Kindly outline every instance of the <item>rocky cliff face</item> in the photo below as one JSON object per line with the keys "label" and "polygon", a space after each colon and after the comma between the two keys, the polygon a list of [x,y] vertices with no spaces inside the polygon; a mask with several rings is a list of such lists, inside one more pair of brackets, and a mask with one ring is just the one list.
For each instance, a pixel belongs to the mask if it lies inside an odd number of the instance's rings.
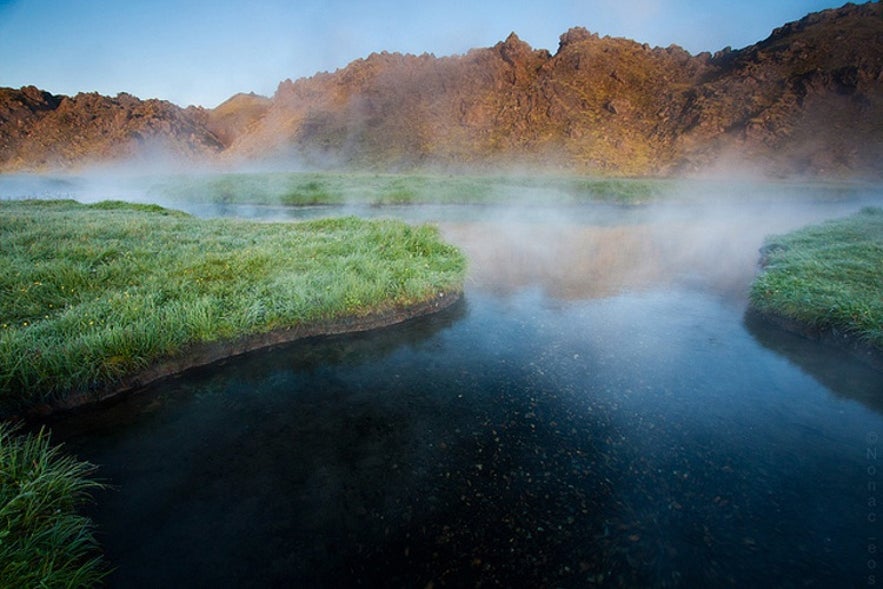
{"label": "rocky cliff face", "polygon": [[141,100],[127,94],[120,94],[113,98],[91,93],[82,93],[73,97],[55,96],[32,87],[26,87],[19,90],[0,89],[0,170],[65,168],[78,164],[117,161],[137,157],[155,160],[195,159],[215,155],[224,148],[216,136],[207,130],[208,112],[195,108],[182,109],[168,102],[157,100]]}
{"label": "rocky cliff face", "polygon": [[883,12],[878,2],[816,13],[777,29],[765,40],[744,49],[692,55],[677,46],[654,48],[625,39],[601,37],[579,27],[562,34],[556,54],[531,48],[514,34],[496,45],[451,58],[377,53],[337,71],[281,83],[272,99],[240,94],[213,110],[181,109],[162,101],[140,101],[124,94],[114,98],[83,94],[70,98],[52,96],[35,89],[0,90],[0,169],[66,165],[136,154],[148,146],[171,150],[181,157],[236,163],[269,157],[280,163],[363,166],[391,169],[415,166],[549,165],[578,172],[633,175],[705,172],[735,164],[755,166],[770,174],[841,175],[857,173],[879,177],[883,155]]}
{"label": "rocky cliff face", "polygon": [[681,166],[695,168],[710,164],[714,158],[724,156],[755,162],[765,162],[765,167],[785,173],[837,174],[860,170],[878,173],[883,157],[883,12],[879,3],[861,5],[847,5],[840,9],[813,14],[775,30],[766,40],[737,52],[724,52],[712,59],[717,70],[688,93],[688,103],[677,129]]}
{"label": "rocky cliff face", "polygon": [[492,48],[474,50],[463,56],[442,58],[381,53],[355,62],[337,72],[280,84],[265,117],[248,133],[232,144],[228,153],[251,158],[270,146],[297,151],[298,156],[319,162],[326,160],[372,165],[405,166],[429,163],[457,165],[491,163],[553,164],[569,168],[622,173],[651,173],[663,171],[672,154],[675,133],[660,129],[659,117],[677,118],[687,101],[686,89],[694,86],[710,68],[709,56],[693,57],[678,48],[654,49],[623,39],[602,39],[580,28],[564,33],[557,54],[533,50],[514,34]]}

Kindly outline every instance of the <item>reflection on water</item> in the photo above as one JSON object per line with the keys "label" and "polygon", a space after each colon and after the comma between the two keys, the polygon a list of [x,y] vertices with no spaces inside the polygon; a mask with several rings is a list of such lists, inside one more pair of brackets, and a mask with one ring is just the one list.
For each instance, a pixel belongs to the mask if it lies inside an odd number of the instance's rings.
{"label": "reflection on water", "polygon": [[833,344],[820,343],[785,331],[748,313],[745,318],[746,326],[757,341],[765,347],[786,358],[837,395],[847,399],[856,400],[883,415],[883,376],[869,366],[857,366],[851,357],[849,352]]}
{"label": "reflection on water", "polygon": [[100,411],[86,411],[55,422],[56,432],[79,454],[98,463],[118,490],[102,494],[95,510],[115,572],[114,586],[291,584],[295,586],[470,586],[482,584],[549,586],[619,585],[694,586],[698,584],[782,586],[799,577],[828,587],[861,577],[865,561],[860,540],[867,534],[865,434],[883,429],[883,419],[858,404],[839,400],[809,376],[758,345],[740,325],[740,310],[696,291],[659,291],[577,303],[555,302],[534,289],[505,300],[477,293],[451,312],[376,333],[301,343],[242,358],[165,383]]}
{"label": "reflection on water", "polygon": [[[113,565],[112,587],[192,586],[404,587],[523,586],[541,587],[860,586],[867,582],[867,539],[880,531],[868,522],[868,443],[883,432],[883,415],[848,392],[880,390],[880,375],[841,355],[831,376],[829,349],[809,342],[796,361],[744,326],[744,297],[762,232],[799,219],[718,217],[701,226],[681,215],[665,218],[634,210],[600,215],[503,219],[490,209],[480,224],[465,218],[441,218],[442,230],[468,252],[473,264],[464,302],[435,316],[371,333],[306,341],[241,357],[161,383],[107,406],[51,419],[55,434],[81,457],[102,465],[101,473],[117,488],[101,495],[93,511]],[[820,372],[801,368],[829,364]]]}
{"label": "reflection on water", "polygon": [[682,286],[707,290],[730,298],[743,299],[757,266],[758,250],[766,236],[786,232],[801,226],[858,210],[859,206],[831,203],[799,208],[785,204],[768,203],[760,205],[663,205],[634,208],[620,208],[601,205],[560,208],[485,209],[483,218],[463,221],[444,219],[441,225],[447,238],[462,248],[468,255],[472,271],[472,285],[501,295],[537,285],[551,296],[571,300],[615,295],[620,292]]}

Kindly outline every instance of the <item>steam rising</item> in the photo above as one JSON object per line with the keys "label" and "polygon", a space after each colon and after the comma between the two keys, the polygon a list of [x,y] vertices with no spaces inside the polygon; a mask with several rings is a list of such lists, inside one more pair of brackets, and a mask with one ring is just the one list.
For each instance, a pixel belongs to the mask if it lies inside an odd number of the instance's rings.
{"label": "steam rising", "polygon": [[554,298],[569,299],[605,297],[628,291],[678,287],[708,290],[728,298],[743,301],[756,269],[758,250],[766,236],[786,232],[798,227],[855,211],[866,201],[805,204],[768,202],[762,203],[689,203],[661,204],[632,209],[601,205],[571,208],[505,210],[495,218],[478,222],[443,224],[446,237],[465,250],[471,262],[471,286],[505,295],[526,288],[540,288]]}
{"label": "steam rising", "polygon": [[[289,220],[319,215],[401,216],[414,222],[438,222],[446,238],[463,249],[470,260],[469,287],[504,295],[535,287],[558,299],[594,298],[657,288],[698,288],[743,302],[756,268],[758,249],[766,236],[853,212],[864,206],[883,204],[880,187],[843,184],[841,193],[830,186],[755,182],[744,168],[740,180],[687,180],[671,185],[653,204],[634,206],[574,202],[552,188],[519,185],[517,180],[501,178],[494,189],[505,206],[432,206],[370,207],[363,200],[333,207],[286,207],[272,201],[272,174],[256,175],[261,193],[255,205],[218,205],[181,197],[157,188],[171,176],[148,175],[140,166],[105,168],[78,176],[47,177],[18,175],[0,175],[0,198],[72,198],[86,202],[109,199],[156,203],[203,216],[233,216],[271,220]],[[352,186],[337,187],[352,194],[370,189],[351,181]]]}

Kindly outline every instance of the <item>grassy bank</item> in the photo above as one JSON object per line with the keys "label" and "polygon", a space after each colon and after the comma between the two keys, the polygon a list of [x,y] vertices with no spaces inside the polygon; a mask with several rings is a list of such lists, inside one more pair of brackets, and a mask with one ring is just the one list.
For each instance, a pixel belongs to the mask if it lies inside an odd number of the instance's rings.
{"label": "grassy bank", "polygon": [[415,173],[389,174],[365,172],[328,172],[263,173],[238,173],[173,176],[143,179],[138,189],[146,189],[153,200],[165,202],[226,204],[268,204],[294,206],[317,205],[367,205],[372,206],[426,204],[508,205],[564,205],[590,203],[605,203],[621,205],[639,205],[659,202],[705,200],[712,198],[729,198],[738,202],[791,199],[804,201],[808,199],[840,200],[853,197],[868,187],[862,185],[840,182],[821,183],[779,182],[735,182],[731,180],[652,178],[605,178],[546,173],[533,174],[483,175]]}
{"label": "grassy bank", "polygon": [[292,224],[266,224],[227,220],[202,220],[158,207],[110,202],[86,205],[70,201],[0,201],[0,262],[5,271],[0,274],[0,414],[13,412],[48,399],[105,388],[163,358],[174,357],[195,344],[231,339],[308,323],[369,314],[414,304],[443,292],[459,292],[465,273],[465,259],[456,249],[445,244],[432,226],[412,227],[400,221],[339,218]]}
{"label": "grassy bank", "polygon": [[626,204],[639,204],[660,198],[671,183],[664,180],[650,179],[614,179],[540,175],[494,176],[490,175],[386,174],[363,172],[304,172],[300,173],[240,173],[170,177],[152,182],[150,193],[153,197],[163,200],[225,204],[278,204],[292,206],[327,204],[336,205],[347,204],[375,206],[417,204],[564,204],[582,202],[612,202]]}
{"label": "grassy bank", "polygon": [[630,206],[664,202],[690,202],[727,201],[731,202],[842,201],[880,190],[878,186],[855,181],[803,181],[746,179],[619,177],[583,176],[551,171],[499,173],[443,173],[417,170],[400,173],[331,170],[292,172],[196,172],[189,174],[139,176],[100,174],[50,176],[0,175],[0,198],[47,198],[53,195],[91,200],[96,195],[123,195],[124,200],[138,200],[185,205],[271,205],[291,206],[336,205],[372,206],[434,204],[449,205],[568,205],[598,203]]}
{"label": "grassy bank", "polygon": [[878,350],[883,350],[883,297],[880,292],[883,281],[883,209],[867,208],[855,215],[804,228],[788,234],[768,238],[764,247],[763,269],[752,285],[750,299],[752,307],[761,313],[785,319],[819,332],[836,330]]}
{"label": "grassy bank", "polygon": [[93,467],[61,453],[58,447],[51,446],[48,434],[41,430],[38,434],[16,435],[9,423],[0,423],[0,588],[44,587],[90,587],[98,583],[107,572],[98,552],[91,521],[76,512],[89,498],[89,494],[103,486],[90,477]]}

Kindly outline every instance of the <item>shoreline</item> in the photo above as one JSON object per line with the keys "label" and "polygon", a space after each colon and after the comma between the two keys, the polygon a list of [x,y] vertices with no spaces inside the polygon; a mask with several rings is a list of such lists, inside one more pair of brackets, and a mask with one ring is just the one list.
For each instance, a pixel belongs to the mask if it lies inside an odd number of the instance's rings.
{"label": "shoreline", "polygon": [[258,223],[229,219],[201,219],[153,205],[106,201],[88,205],[70,201],[2,201],[4,260],[2,323],[0,327],[0,417],[34,415],[98,401],[166,376],[252,350],[313,335],[358,331],[395,323],[442,307],[450,293],[462,293],[467,261],[459,250],[443,241],[438,228],[428,224],[414,225],[395,219],[326,218],[295,223]]}
{"label": "shoreline", "polygon": [[2,417],[8,421],[23,417],[44,417],[48,415],[102,402],[152,384],[163,379],[179,375],[189,370],[202,367],[251,352],[308,338],[364,332],[388,327],[442,311],[462,300],[463,294],[462,290],[438,293],[429,299],[403,306],[392,306],[360,316],[349,316],[312,322],[234,339],[196,344],[169,358],[164,359],[147,368],[123,378],[113,385],[92,391],[72,393],[61,398],[38,403],[26,409],[22,414]]}
{"label": "shoreline", "polygon": [[746,314],[791,333],[844,350],[874,369],[883,372],[883,333],[879,330],[883,313],[878,286],[883,270],[879,253],[883,243],[880,231],[883,227],[883,208],[865,207],[854,214],[799,228],[782,235],[767,237],[759,251],[757,272],[750,288],[748,308]]}
{"label": "shoreline", "polygon": [[749,303],[745,313],[746,319],[760,321],[774,326],[787,332],[815,342],[838,347],[877,371],[883,372],[883,350],[865,342],[854,335],[834,328],[822,329],[776,313],[760,310]]}

